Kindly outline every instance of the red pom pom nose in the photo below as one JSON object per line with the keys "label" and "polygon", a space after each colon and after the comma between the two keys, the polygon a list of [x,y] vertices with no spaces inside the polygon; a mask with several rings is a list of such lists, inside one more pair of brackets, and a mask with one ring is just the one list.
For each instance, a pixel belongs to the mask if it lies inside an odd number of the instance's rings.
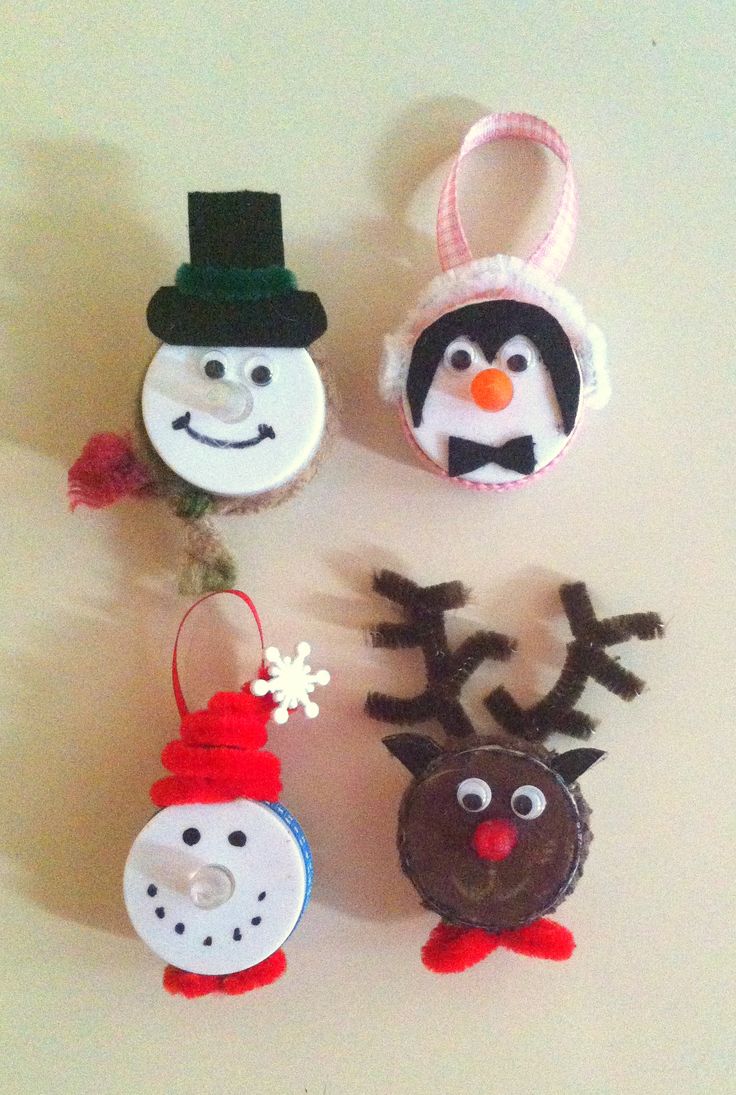
{"label": "red pom pom nose", "polygon": [[516,844],[518,836],[517,829],[511,822],[501,819],[481,822],[473,832],[472,841],[473,849],[480,858],[496,862],[504,860],[512,851]]}

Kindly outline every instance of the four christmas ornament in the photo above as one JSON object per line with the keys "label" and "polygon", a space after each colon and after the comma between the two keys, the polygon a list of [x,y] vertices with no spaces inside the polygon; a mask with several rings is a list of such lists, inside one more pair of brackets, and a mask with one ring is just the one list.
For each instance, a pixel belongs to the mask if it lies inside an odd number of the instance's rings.
{"label": "four christmas ornament", "polygon": [[[554,281],[566,261],[574,239],[577,216],[576,187],[568,149],[561,137],[544,121],[525,114],[493,114],[478,121],[466,135],[442,193],[437,217],[437,245],[444,273],[433,280],[401,328],[386,339],[379,380],[383,397],[397,406],[408,440],[435,472],[465,486],[481,489],[502,489],[526,483],[556,462],[578,428],[585,404],[601,408],[609,398],[605,343],[600,330],[586,319],[578,302]],[[502,139],[530,140],[548,147],[565,166],[564,181],[554,221],[546,236],[527,259],[501,255],[473,260],[464,232],[457,204],[458,173],[465,157],[483,144]]]}
{"label": "four christmas ornament", "polygon": [[299,290],[293,273],[284,266],[280,197],[274,193],[246,192],[189,194],[190,262],[179,267],[174,285],[160,288],[148,303],[148,328],[162,341],[146,372],[141,394],[142,432],[138,446],[113,433],[94,436],[68,474],[71,506],[105,507],[126,496],[148,494],[165,497],[188,526],[186,561],[180,584],[185,593],[226,588],[234,581],[235,567],[210,518],[217,513],[248,513],[284,500],[306,483],[315,470],[331,425],[332,407],[323,372],[307,348],[326,331],[326,316],[317,295]]}
{"label": "four christmas ornament", "polygon": [[[234,996],[273,982],[285,972],[286,960],[281,948],[299,922],[310,897],[313,872],[309,846],[300,825],[280,802],[280,760],[266,748],[269,717],[283,724],[300,705],[311,718],[320,710],[311,698],[315,686],[329,683],[326,669],[313,673],[305,660],[310,647],[299,643],[297,658],[282,657],[274,647],[265,651],[260,674],[239,692],[217,692],[204,709],[190,713],[183,696],[177,666],[178,635],[196,603],[183,618],[174,648],[172,678],[181,723],[180,736],[164,748],[161,761],[171,774],[152,785],[151,798],[159,809],[133,843],[124,871],[124,897],[131,921],[140,938],[167,963],[163,984],[170,993],[191,997],[220,992]],[[239,590],[228,590],[247,604],[256,621],[263,648],[262,626],[251,600]]]}
{"label": "four christmas ornament", "polygon": [[[375,588],[403,609],[405,622],[383,624],[372,634],[377,647],[420,647],[426,663],[427,687],[408,700],[372,692],[365,703],[369,716],[400,726],[436,718],[451,741],[444,746],[421,734],[401,732],[383,740],[414,777],[400,807],[398,843],[402,868],[426,906],[442,917],[423,950],[423,963],[436,973],[464,970],[501,946],[523,954],[564,960],[575,946],[571,933],[547,917],[573,891],[588,853],[590,812],[577,781],[604,753],[588,747],[557,753],[543,743],[554,732],[589,738],[594,723],[575,708],[588,678],[630,701],[644,685],[605,651],[612,644],[662,635],[660,617],[650,612],[598,620],[581,582],[559,591],[574,636],[558,680],[543,699],[523,710],[503,687],[491,692],[485,704],[504,732],[478,733],[459,700],[461,687],[484,660],[510,658],[515,644],[503,635],[480,631],[450,650],[443,616],[468,598],[459,582],[423,588],[387,570],[376,577]],[[578,212],[575,183],[567,145],[547,123],[522,113],[483,117],[467,134],[441,196],[436,234],[443,273],[432,282],[401,329],[386,339],[380,378],[381,393],[397,406],[408,439],[435,472],[474,489],[503,489],[526,483],[557,462],[580,424],[585,405],[602,407],[608,398],[605,340],[570,294],[555,284],[573,243]],[[187,558],[180,584],[183,591],[226,590],[248,604],[264,640],[253,602],[231,586],[235,567],[210,518],[219,513],[247,513],[287,498],[312,476],[330,430],[332,403],[320,364],[309,348],[326,330],[326,317],[316,294],[300,290],[284,262],[280,201],[276,194],[246,192],[189,194],[190,261],[149,301],[148,328],[162,341],[142,381],[139,440],[108,433],[93,436],[68,474],[71,504],[101,508],[128,496],[163,496],[187,525]],[[173,657],[173,685],[181,722],[180,736],[165,747],[161,759],[171,774],[155,783],[150,794],[159,811],[136,838],[125,866],[123,896],[138,935],[168,964],[163,979],[168,992],[191,997],[213,993],[240,994],[275,981],[285,970],[283,947],[309,903],[313,871],[308,843],[296,819],[281,804],[280,761],[266,748],[268,719],[282,724],[300,705],[309,718],[319,713],[311,694],[330,677],[306,664],[310,646],[301,642],[292,658],[268,647],[258,676],[240,691],[216,693],[202,711],[188,711],[177,669],[178,634]],[[472,259],[457,208],[458,173],[465,156],[485,143],[505,139],[528,139],[550,148],[565,168],[556,216],[545,238],[526,259],[505,255]]]}

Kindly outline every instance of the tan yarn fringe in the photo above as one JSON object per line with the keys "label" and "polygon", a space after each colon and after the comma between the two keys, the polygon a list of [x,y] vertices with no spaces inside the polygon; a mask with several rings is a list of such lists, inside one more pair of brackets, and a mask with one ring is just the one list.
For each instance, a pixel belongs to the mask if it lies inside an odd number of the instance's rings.
{"label": "tan yarn fringe", "polygon": [[232,588],[236,579],[236,565],[233,557],[224,544],[214,523],[209,517],[205,516],[195,519],[184,519],[185,532],[183,557],[179,575],[179,589],[182,594],[197,596],[206,593]]}

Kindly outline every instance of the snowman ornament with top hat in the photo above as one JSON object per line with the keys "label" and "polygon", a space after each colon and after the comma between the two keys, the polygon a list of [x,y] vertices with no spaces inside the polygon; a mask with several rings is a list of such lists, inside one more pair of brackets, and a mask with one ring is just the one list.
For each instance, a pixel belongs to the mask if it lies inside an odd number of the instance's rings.
{"label": "snowman ornament with top hat", "polygon": [[110,433],[92,437],[68,475],[71,504],[101,508],[125,496],[150,493],[166,496],[188,525],[187,564],[180,583],[185,592],[199,592],[231,586],[235,568],[210,519],[216,513],[245,513],[285,500],[310,478],[327,433],[330,408],[322,373],[307,348],[326,331],[326,315],[316,294],[298,290],[294,275],[285,267],[279,195],[246,191],[189,194],[190,262],[179,267],[174,285],[158,288],[147,308],[149,330],[162,341],[146,372],[142,388],[143,454],[137,452],[127,439]]}

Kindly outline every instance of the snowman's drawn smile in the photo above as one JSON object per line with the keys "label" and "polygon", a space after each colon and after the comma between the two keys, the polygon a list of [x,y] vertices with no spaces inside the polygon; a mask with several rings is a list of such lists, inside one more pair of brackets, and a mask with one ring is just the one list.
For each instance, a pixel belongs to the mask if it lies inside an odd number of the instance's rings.
{"label": "snowman's drawn smile", "polygon": [[[166,910],[164,906],[156,906],[154,910],[156,917],[161,920],[166,919]],[[234,942],[240,942],[243,938],[240,927],[236,927],[230,936]],[[178,921],[174,926],[174,930],[178,935],[182,935],[186,932],[186,927],[185,923]],[[158,892],[157,886],[153,883],[148,886],[147,891],[148,896],[152,898],[157,896]],[[259,914],[250,918],[250,923],[253,927],[257,927],[261,924],[263,919]],[[208,947],[213,946],[213,937],[209,935],[202,940],[202,945]],[[258,895],[258,901],[261,902],[265,899],[267,895],[266,891],[261,891]]]}
{"label": "snowman's drawn smile", "polygon": [[185,430],[188,435],[200,443],[219,449],[241,449],[254,446],[266,439],[276,439],[274,428],[266,424],[259,424],[257,436],[239,441],[228,441],[207,436],[193,429],[190,425],[191,413],[187,411],[185,414],[173,420],[171,424],[174,431]]}

